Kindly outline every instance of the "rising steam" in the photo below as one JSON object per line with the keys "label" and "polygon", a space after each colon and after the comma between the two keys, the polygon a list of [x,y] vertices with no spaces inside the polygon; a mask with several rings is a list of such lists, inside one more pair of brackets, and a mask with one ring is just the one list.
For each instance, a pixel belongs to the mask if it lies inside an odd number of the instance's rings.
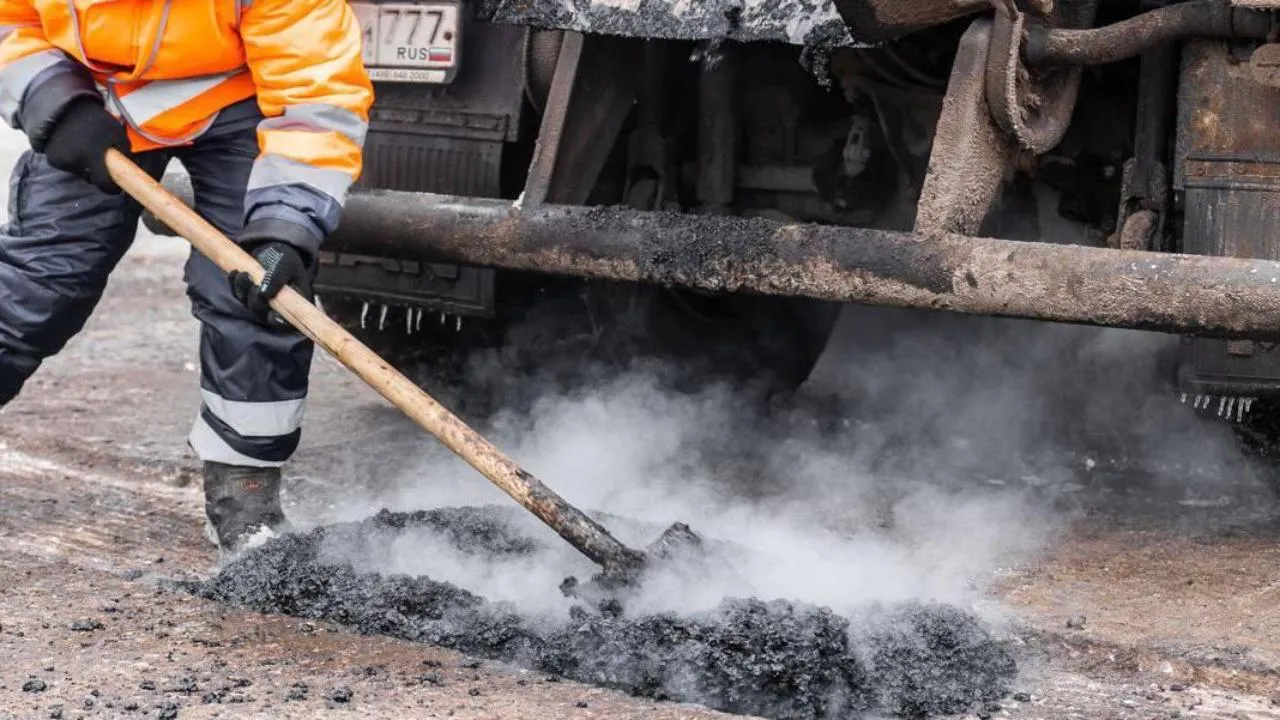
{"label": "rising steam", "polygon": [[[643,365],[615,374],[585,373],[577,386],[506,376],[498,354],[476,360],[469,391],[483,391],[486,383],[518,383],[527,401],[493,415],[482,426],[499,445],[578,506],[616,516],[607,521],[621,540],[640,548],[673,521],[684,521],[706,536],[751,550],[735,563],[757,596],[814,602],[845,613],[871,602],[916,599],[979,606],[994,571],[1033,556],[1074,514],[1073,494],[1109,463],[1174,467],[1186,462],[1240,464],[1226,433],[1207,427],[1177,402],[1169,385],[1168,358],[1176,340],[1160,335],[849,307],[823,361],[796,401],[768,409],[724,384],[711,384],[694,393],[677,393],[663,385],[661,368]],[[333,548],[364,569],[429,575],[538,613],[562,615],[566,602],[556,587],[568,572],[588,574],[592,567],[535,522],[513,512],[521,526],[548,540],[550,549],[532,558],[486,562],[422,533],[401,534],[390,549],[361,557]],[[414,439],[415,457],[386,492],[343,508],[350,519],[384,506],[397,510],[512,502],[446,451]],[[637,603],[642,610],[701,610],[742,589],[723,576],[652,583]],[[1181,472],[1155,473],[1173,492],[1194,493],[1199,488]]]}

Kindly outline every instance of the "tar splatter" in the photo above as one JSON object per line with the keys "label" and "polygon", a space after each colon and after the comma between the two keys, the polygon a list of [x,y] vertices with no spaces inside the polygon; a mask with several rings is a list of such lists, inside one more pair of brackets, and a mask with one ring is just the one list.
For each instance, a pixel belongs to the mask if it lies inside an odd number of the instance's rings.
{"label": "tar splatter", "polygon": [[510,606],[493,603],[462,588],[422,576],[387,576],[359,572],[320,553],[322,541],[357,546],[386,539],[389,530],[430,528],[473,552],[497,555],[528,552],[534,545],[492,508],[458,508],[402,515],[384,512],[366,522],[337,525],[279,538],[243,555],[207,582],[185,581],[176,585],[199,596],[260,611],[347,623],[362,632],[442,645],[476,656],[510,661],[550,674],[653,698],[696,703],[724,711],[790,720],[854,718],[882,712],[912,718],[961,712],[1005,696],[1017,669],[1011,655],[973,617],[953,606],[914,603],[868,609],[855,617],[843,617],[826,608],[782,600],[727,598],[714,610],[688,615],[670,613],[618,618],[582,615],[556,624],[529,621]]}
{"label": "tar splatter", "polygon": [[562,0],[483,0],[478,16],[494,22],[620,37],[711,42],[779,42],[802,46],[802,63],[821,82],[826,83],[827,56],[837,48],[865,45],[852,35],[833,4],[827,0],[707,0],[695,3],[673,4],[664,0],[639,0],[635,2]]}
{"label": "tar splatter", "polygon": [[831,83],[830,57],[833,50],[841,45],[847,30],[840,20],[832,20],[812,27],[805,36],[801,52],[800,63],[818,82],[821,87],[830,87]]}

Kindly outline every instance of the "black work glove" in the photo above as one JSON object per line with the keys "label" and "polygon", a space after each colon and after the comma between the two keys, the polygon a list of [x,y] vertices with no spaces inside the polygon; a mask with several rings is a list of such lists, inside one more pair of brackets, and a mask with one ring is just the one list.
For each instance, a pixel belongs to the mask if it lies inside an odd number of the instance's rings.
{"label": "black work glove", "polygon": [[85,179],[106,193],[119,194],[121,190],[112,179],[106,165],[105,156],[108,149],[114,148],[128,155],[130,148],[126,130],[121,122],[108,113],[100,101],[90,98],[81,98],[73,101],[62,111],[50,132],[43,151],[51,166]]}
{"label": "black work glove", "polygon": [[286,320],[270,307],[269,302],[286,286],[291,286],[310,302],[314,302],[311,277],[311,269],[301,253],[290,244],[277,240],[269,240],[245,247],[264,269],[265,273],[261,284],[254,284],[248,274],[234,270],[229,276],[232,293],[260,322],[270,327],[283,328],[291,327]]}

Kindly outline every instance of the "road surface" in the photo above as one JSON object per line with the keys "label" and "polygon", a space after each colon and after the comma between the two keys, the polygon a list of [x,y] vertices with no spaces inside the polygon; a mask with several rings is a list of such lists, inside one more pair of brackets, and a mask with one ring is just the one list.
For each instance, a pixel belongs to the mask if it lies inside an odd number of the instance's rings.
{"label": "road surface", "polygon": [[[1218,430],[1178,418],[1179,404],[1167,398],[1146,402],[1134,384],[1153,339],[1071,330],[1046,340],[1025,326],[1003,325],[991,347],[953,351],[932,336],[911,335],[870,357],[855,355],[875,320],[852,310],[812,384],[824,393],[858,395],[866,416],[842,409],[815,430],[798,410],[748,421],[732,396],[714,391],[688,398],[660,391],[641,374],[586,389],[558,391],[485,421],[501,443],[573,499],[591,507],[670,520],[672,512],[736,539],[756,539],[786,553],[794,567],[750,568],[758,580],[820,602],[928,597],[967,604],[1016,646],[1022,674],[1013,695],[967,717],[1060,718],[1280,718],[1280,509]],[[39,373],[0,417],[0,717],[326,717],[334,715],[482,718],[722,718],[702,708],[639,700],[426,646],[354,633],[339,626],[243,612],[165,590],[157,581],[215,573],[217,555],[202,537],[198,466],[183,440],[198,406],[196,331],[181,285],[182,241],[140,234],[88,328]],[[303,446],[289,470],[286,504],[299,525],[362,517],[381,507],[408,509],[503,499],[435,446],[328,358],[318,356]],[[528,591],[554,579],[532,570],[526,578],[484,578],[486,592],[553,604],[554,586]],[[1129,449],[1109,456],[1040,419],[1059,412],[1063,396],[1079,404],[1069,420]],[[409,554],[388,561],[401,571],[463,572]],[[5,133],[6,168],[23,143]],[[1029,339],[1016,354],[1007,327]],[[501,371],[501,362],[475,367],[477,375]],[[1077,369],[1053,375],[1064,356]]]}

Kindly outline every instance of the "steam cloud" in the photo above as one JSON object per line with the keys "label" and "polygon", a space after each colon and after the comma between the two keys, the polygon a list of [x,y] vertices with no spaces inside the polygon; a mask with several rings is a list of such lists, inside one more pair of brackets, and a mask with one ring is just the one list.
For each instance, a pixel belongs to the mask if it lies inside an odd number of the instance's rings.
{"label": "steam cloud", "polygon": [[[750,556],[734,560],[757,596],[813,602],[843,613],[876,601],[937,600],[976,609],[992,622],[1001,616],[982,595],[993,572],[1036,554],[1076,513],[1076,496],[1099,471],[1145,466],[1169,492],[1195,496],[1209,480],[1188,480],[1186,463],[1239,468],[1241,461],[1225,429],[1205,424],[1177,402],[1169,383],[1175,338],[1153,334],[866,308],[848,307],[827,353],[795,403],[766,410],[726,385],[710,385],[690,394],[666,389],[661,366],[640,364],[622,373],[582,372],[578,383],[550,382],[545,376],[513,378],[499,353],[474,360],[469,390],[490,392],[510,402],[480,426],[497,444],[580,508],[638,520],[605,519],[620,540],[641,548],[673,521],[684,521],[704,535],[751,549]],[[482,561],[424,533],[404,533],[387,549],[355,555],[350,547],[328,550],[362,570],[430,575],[496,600],[512,600],[528,613],[562,617],[567,603],[556,588],[567,574],[589,575],[593,567],[530,518],[514,513],[530,532],[550,540],[551,550],[518,561]],[[512,502],[448,452],[413,435],[414,454],[385,493],[342,507],[338,519],[356,519],[384,507],[399,510]],[[636,611],[707,610],[736,589],[725,577],[653,583],[637,603]]]}

